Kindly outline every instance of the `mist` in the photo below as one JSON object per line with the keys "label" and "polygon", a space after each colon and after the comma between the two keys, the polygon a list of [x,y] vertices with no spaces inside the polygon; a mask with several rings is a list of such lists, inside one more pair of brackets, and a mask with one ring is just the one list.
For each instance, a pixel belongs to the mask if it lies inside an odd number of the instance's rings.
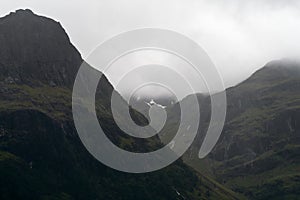
{"label": "mist", "polygon": [[[273,59],[290,58],[299,59],[300,49],[300,2],[295,0],[269,0],[261,1],[215,0],[206,1],[202,0],[191,0],[187,1],[179,0],[152,1],[140,0],[112,0],[64,1],[54,0],[50,1],[30,0],[26,1],[16,0],[2,0],[0,11],[1,17],[19,8],[31,8],[35,13],[52,18],[60,22],[66,30],[74,44],[85,59],[101,43],[112,36],[121,32],[144,27],[151,27],[169,29],[179,32],[195,40],[207,53],[219,71],[226,87],[234,86],[249,76],[255,71]],[[113,71],[106,74],[115,87],[118,83],[119,71]],[[137,74],[136,79],[149,79]],[[137,61],[131,59],[127,64],[129,65]]]}

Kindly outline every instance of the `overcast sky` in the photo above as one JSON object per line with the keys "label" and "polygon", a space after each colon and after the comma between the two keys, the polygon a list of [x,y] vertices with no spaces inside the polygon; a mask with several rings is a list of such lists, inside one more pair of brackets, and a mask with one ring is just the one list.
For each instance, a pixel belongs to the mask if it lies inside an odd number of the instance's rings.
{"label": "overcast sky", "polygon": [[73,43],[79,49],[84,59],[100,43],[111,36],[122,32],[138,28],[147,27],[165,28],[177,31],[190,37],[203,47],[219,70],[227,87],[235,84],[241,81],[270,60],[288,57],[300,58],[300,1],[286,0],[253,0],[249,1],[231,0],[115,0],[9,0],[1,0],[0,15],[4,16],[10,12],[19,8],[29,8],[38,14],[47,16],[61,22],[68,33]]}

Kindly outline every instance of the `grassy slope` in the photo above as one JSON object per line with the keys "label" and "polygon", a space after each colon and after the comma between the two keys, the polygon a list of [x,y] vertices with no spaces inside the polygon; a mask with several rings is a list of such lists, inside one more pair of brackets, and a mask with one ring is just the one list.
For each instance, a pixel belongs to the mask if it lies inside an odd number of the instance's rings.
{"label": "grassy slope", "polygon": [[[143,196],[144,199],[152,198],[161,199],[182,199],[175,190],[179,191],[184,198],[193,199],[238,199],[238,197],[231,191],[208,179],[201,175],[197,177],[194,172],[179,161],[172,165],[160,171],[145,175],[130,175],[110,170],[91,158],[83,148],[80,142],[69,136],[56,133],[50,137],[37,136],[35,132],[30,134],[28,130],[23,132],[8,126],[6,121],[0,124],[1,130],[0,144],[1,154],[1,171],[0,176],[2,176],[2,199],[13,198],[19,199],[23,195],[33,198],[48,199],[64,199],[83,198],[85,191],[90,191],[91,195],[87,199],[92,198],[96,196],[108,199],[116,199],[117,195],[121,199],[138,199]],[[33,110],[43,114],[47,120],[51,119],[60,126],[64,126],[69,123],[72,118],[70,111],[71,109],[71,91],[67,88],[52,87],[44,85],[37,87],[30,87],[26,85],[8,84],[2,84],[2,89],[7,92],[1,92],[0,103],[0,112],[1,118],[8,116],[16,112],[30,111]],[[111,116],[102,107],[98,105],[98,115],[110,118]],[[119,142],[120,146],[131,145],[127,138]],[[81,160],[82,156],[87,157],[84,163],[89,163],[87,167]],[[100,181],[104,183],[94,186],[93,185]],[[33,129],[40,129],[37,124]],[[57,159],[62,160],[62,164],[58,163]],[[66,170],[73,165],[73,170]],[[78,178],[70,178],[77,174]],[[31,162],[33,163],[33,169],[30,168]],[[58,137],[57,141],[51,137]],[[13,194],[13,190],[18,191]],[[98,170],[102,170],[99,174]],[[154,183],[158,181],[162,183]],[[144,187],[151,187],[147,189]]]}
{"label": "grassy slope", "polygon": [[256,73],[249,79],[236,87],[232,88],[227,91],[229,105],[228,118],[221,138],[214,150],[208,158],[200,161],[196,159],[189,159],[185,155],[185,161],[192,166],[208,176],[215,178],[226,186],[253,199],[297,199],[300,195],[300,185],[299,181],[300,173],[299,147],[300,143],[299,136],[299,129],[294,127],[299,122],[300,104],[300,93],[299,95],[300,81],[298,72],[294,75],[279,68],[274,69],[277,70],[283,70],[276,74],[273,69],[267,68]]}

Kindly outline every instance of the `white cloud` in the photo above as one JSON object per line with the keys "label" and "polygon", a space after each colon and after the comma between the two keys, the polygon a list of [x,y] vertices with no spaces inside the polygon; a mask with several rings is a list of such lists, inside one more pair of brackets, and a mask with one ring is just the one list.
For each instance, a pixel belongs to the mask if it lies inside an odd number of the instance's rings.
{"label": "white cloud", "polygon": [[300,1],[286,0],[254,0],[250,1],[228,0],[152,0],[72,0],[54,0],[50,1],[30,0],[2,0],[0,14],[4,15],[18,8],[30,8],[39,14],[48,16],[61,22],[66,29],[75,45],[85,58],[100,42],[113,35],[125,31],[142,27],[155,27],[171,29],[187,35],[199,43],[207,52],[223,76],[226,86],[231,86],[241,81],[267,62],[273,59],[279,59],[285,57],[299,57],[300,49]]}

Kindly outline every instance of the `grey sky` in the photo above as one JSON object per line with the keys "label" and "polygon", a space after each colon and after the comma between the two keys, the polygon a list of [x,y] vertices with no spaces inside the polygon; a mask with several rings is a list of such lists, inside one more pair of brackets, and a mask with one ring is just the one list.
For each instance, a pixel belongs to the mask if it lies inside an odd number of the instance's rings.
{"label": "grey sky", "polygon": [[128,30],[145,27],[167,28],[184,34],[193,39],[203,47],[211,58],[220,72],[227,87],[235,84],[243,80],[256,70],[270,60],[291,57],[299,58],[300,50],[300,2],[291,0],[254,0],[250,1],[228,0],[139,0],[55,0],[48,1],[33,0],[1,0],[0,15],[4,15],[19,8],[29,8],[38,14],[47,16],[61,22],[68,33],[73,43],[79,50],[84,58],[100,43],[111,36]]}

